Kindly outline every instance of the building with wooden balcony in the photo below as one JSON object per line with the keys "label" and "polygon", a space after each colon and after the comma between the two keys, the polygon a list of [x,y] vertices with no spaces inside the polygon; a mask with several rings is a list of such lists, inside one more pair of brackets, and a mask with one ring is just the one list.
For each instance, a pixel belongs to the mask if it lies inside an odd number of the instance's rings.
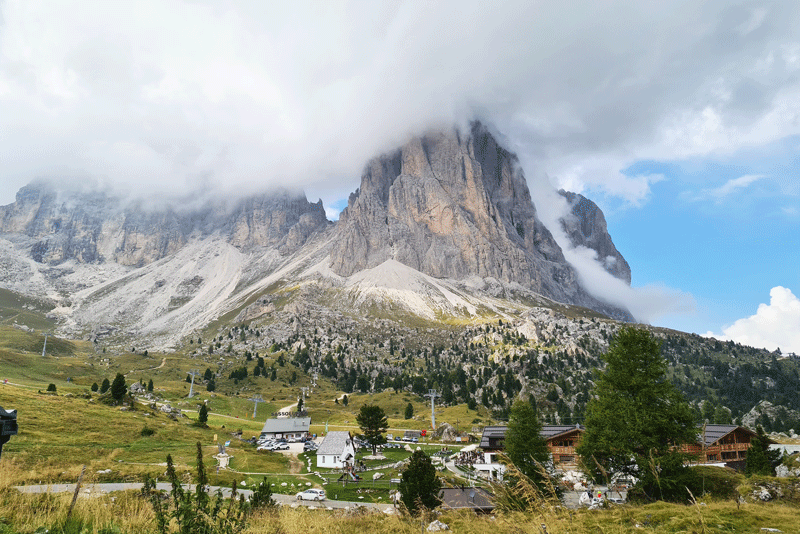
{"label": "building with wooden balcony", "polygon": [[757,434],[746,428],[735,425],[728,425],[709,424],[698,427],[698,438],[696,443],[682,445],[682,450],[696,456],[701,463],[725,463],[728,467],[741,468],[746,460],[747,452],[751,445],[751,440]]}
{"label": "building with wooden balcony", "polygon": [[[540,433],[541,437],[545,440],[552,457],[554,464],[575,464],[577,459],[575,450],[580,442],[581,435],[586,429],[580,425],[544,425]],[[484,464],[493,464],[497,462],[496,455],[504,450],[504,442],[507,426],[486,426],[479,445],[484,452]]]}
{"label": "building with wooden balcony", "polygon": [[572,465],[577,464],[576,448],[580,443],[581,437],[586,428],[581,425],[546,425],[542,427],[541,436],[546,440],[547,446],[552,456],[553,463],[557,465],[559,464]]}

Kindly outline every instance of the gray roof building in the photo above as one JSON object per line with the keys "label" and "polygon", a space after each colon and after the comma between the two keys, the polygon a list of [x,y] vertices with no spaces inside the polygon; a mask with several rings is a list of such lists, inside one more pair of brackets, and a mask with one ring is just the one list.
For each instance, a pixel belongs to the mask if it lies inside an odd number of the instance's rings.
{"label": "gray roof building", "polygon": [[540,431],[540,435],[546,440],[557,436],[577,429],[582,431],[586,429],[583,426],[578,424],[579,425],[544,425]]}
{"label": "gray roof building", "polygon": [[330,455],[340,455],[348,444],[352,443],[352,438],[349,431],[329,431],[325,437],[317,450],[317,456]]}
{"label": "gray roof building", "polygon": [[505,434],[507,430],[507,426],[504,425],[500,426],[488,426],[484,428],[479,446],[481,449],[503,449],[504,445]]}
{"label": "gray roof building", "polygon": [[304,417],[300,418],[284,418],[268,419],[265,423],[261,433],[262,436],[266,434],[291,434],[306,433],[309,431],[311,419],[310,417]]}
{"label": "gray roof building", "polygon": [[459,488],[444,488],[440,490],[438,496],[441,501],[442,508],[458,510],[461,509],[470,509],[478,512],[489,513],[494,509],[493,496],[491,493],[480,487],[461,487]]}
{"label": "gray roof building", "polygon": [[711,446],[725,436],[737,429],[741,429],[743,431],[752,435],[757,434],[750,430],[737,425],[723,424],[706,424],[704,430],[703,425],[698,425],[698,442],[704,441],[704,445],[707,447]]}

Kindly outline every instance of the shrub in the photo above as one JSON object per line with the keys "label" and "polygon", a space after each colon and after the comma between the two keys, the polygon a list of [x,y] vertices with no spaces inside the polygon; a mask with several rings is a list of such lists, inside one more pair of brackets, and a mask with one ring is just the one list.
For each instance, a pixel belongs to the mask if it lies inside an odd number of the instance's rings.
{"label": "shrub", "polygon": [[[201,444],[197,442],[197,478],[194,493],[184,488],[175,470],[171,455],[167,455],[167,477],[172,487],[170,494],[170,502],[164,502],[159,491],[155,490],[155,481],[148,476],[142,489],[142,495],[150,501],[155,514],[157,531],[161,534],[179,533],[232,534],[242,531],[245,527],[249,507],[243,496],[237,497],[237,484],[235,479],[231,487],[231,497],[226,506],[220,489],[218,489],[213,499],[207,493],[208,480],[204,465]],[[171,528],[173,524],[177,527],[176,531]]]}
{"label": "shrub", "polygon": [[264,476],[263,481],[255,488],[251,497],[250,504],[253,510],[262,509],[273,509],[277,506],[272,497],[272,491],[270,485]]}

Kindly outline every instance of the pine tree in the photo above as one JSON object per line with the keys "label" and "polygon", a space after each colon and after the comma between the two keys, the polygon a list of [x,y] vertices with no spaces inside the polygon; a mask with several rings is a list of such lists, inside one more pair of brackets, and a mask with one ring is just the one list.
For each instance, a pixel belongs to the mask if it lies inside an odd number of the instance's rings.
{"label": "pine tree", "polygon": [[401,494],[401,500],[410,513],[417,515],[420,511],[420,504],[428,509],[436,508],[440,503],[438,496],[441,485],[429,457],[422,450],[417,450],[412,455],[408,465],[402,474],[398,489]]}
{"label": "pine tree", "polygon": [[102,394],[106,393],[109,389],[110,388],[110,384],[109,379],[105,378],[102,383],[99,392]]}
{"label": "pine tree", "polygon": [[414,414],[414,409],[413,404],[409,402],[406,407],[405,410],[404,418],[407,420],[412,418]]}
{"label": "pine tree", "polygon": [[153,392],[154,385],[152,379],[149,379],[147,387],[147,391],[151,393]]}
{"label": "pine tree", "polygon": [[757,474],[755,475],[775,476],[775,467],[781,463],[781,452],[778,450],[770,450],[769,447],[770,442],[761,426],[757,426],[757,435],[751,439],[751,445],[747,452],[745,470],[745,474],[750,475]]}
{"label": "pine tree", "polygon": [[111,394],[115,401],[120,402],[126,394],[127,390],[125,379],[125,376],[118,372],[110,388]]}
{"label": "pine tree", "polygon": [[544,489],[547,476],[543,469],[551,457],[545,441],[541,436],[542,425],[532,404],[519,398],[512,405],[507,429],[504,442],[505,452],[511,462],[527,477],[541,489]]}
{"label": "pine tree", "polygon": [[366,404],[361,406],[360,411],[356,418],[357,422],[362,430],[364,439],[372,445],[373,453],[375,455],[377,446],[387,442],[383,434],[388,428],[388,421],[383,409],[376,405],[370,405]]}
{"label": "pine tree", "polygon": [[578,451],[585,469],[594,479],[605,482],[606,477],[617,473],[638,478],[635,490],[648,499],[684,500],[686,494],[685,486],[690,486],[692,475],[685,466],[686,455],[679,452],[679,445],[695,441],[697,432],[691,409],[674,385],[666,376],[667,364],[660,352],[660,343],[648,331],[624,326],[612,341],[605,357],[606,369],[596,375],[593,399],[587,404],[586,427]]}
{"label": "pine tree", "polygon": [[198,426],[206,426],[208,419],[208,412],[207,407],[204,402],[200,407],[198,415],[198,419],[197,422]]}
{"label": "pine tree", "polygon": [[91,387],[91,391],[93,392],[97,392],[99,388],[98,384],[95,382],[94,382]]}

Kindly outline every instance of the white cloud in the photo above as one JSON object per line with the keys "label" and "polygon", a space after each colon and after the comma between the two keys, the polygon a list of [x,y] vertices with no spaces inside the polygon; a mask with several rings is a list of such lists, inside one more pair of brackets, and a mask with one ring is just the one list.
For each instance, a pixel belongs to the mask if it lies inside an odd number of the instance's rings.
{"label": "white cloud", "polygon": [[569,206],[565,199],[545,184],[546,180],[534,180],[531,193],[538,211],[537,215],[551,232],[563,251],[566,260],[575,268],[582,286],[594,297],[609,304],[623,307],[629,311],[637,321],[650,324],[667,316],[693,314],[696,306],[694,297],[688,293],[662,285],[650,285],[638,287],[632,287],[607,272],[603,265],[607,258],[598,258],[595,251],[582,246],[576,247],[572,246],[560,223],[561,219],[569,214]]}
{"label": "white cloud", "polygon": [[732,194],[748,187],[755,182],[764,178],[764,175],[745,175],[740,177],[728,180],[726,183],[716,188],[704,189],[692,200],[714,199],[716,202],[720,202]]}
{"label": "white cloud", "polygon": [[430,126],[446,125],[477,113],[507,133],[522,157],[561,184],[601,190],[640,206],[647,201],[655,176],[626,176],[619,171],[638,158],[665,159],[727,151],[765,143],[800,131],[800,81],[796,79],[800,14],[793,2],[732,6],[729,1],[635,3],[613,0],[596,4],[514,0],[497,5],[477,1],[401,2],[163,2],[148,0],[127,3],[8,0],[0,5],[0,204],[12,201],[15,190],[35,177],[89,174],[142,191],[186,191],[201,183],[241,192],[280,183],[330,191],[330,198],[345,198],[357,185],[365,160]]}
{"label": "white cloud", "polygon": [[708,332],[706,337],[713,337],[723,340],[732,340],[742,344],[774,350],[780,348],[784,353],[793,352],[800,354],[800,299],[794,295],[790,289],[780,286],[776,286],[770,290],[770,304],[760,304],[755,315],[737,320],[732,325],[723,328],[721,335]]}
{"label": "white cloud", "polygon": [[598,260],[595,251],[582,247],[565,247],[564,252],[565,258],[576,269],[583,287],[591,294],[601,301],[628,309],[637,321],[650,324],[669,315],[685,315],[695,312],[695,300],[690,294],[662,285],[650,285],[638,287],[632,287],[607,272]]}

